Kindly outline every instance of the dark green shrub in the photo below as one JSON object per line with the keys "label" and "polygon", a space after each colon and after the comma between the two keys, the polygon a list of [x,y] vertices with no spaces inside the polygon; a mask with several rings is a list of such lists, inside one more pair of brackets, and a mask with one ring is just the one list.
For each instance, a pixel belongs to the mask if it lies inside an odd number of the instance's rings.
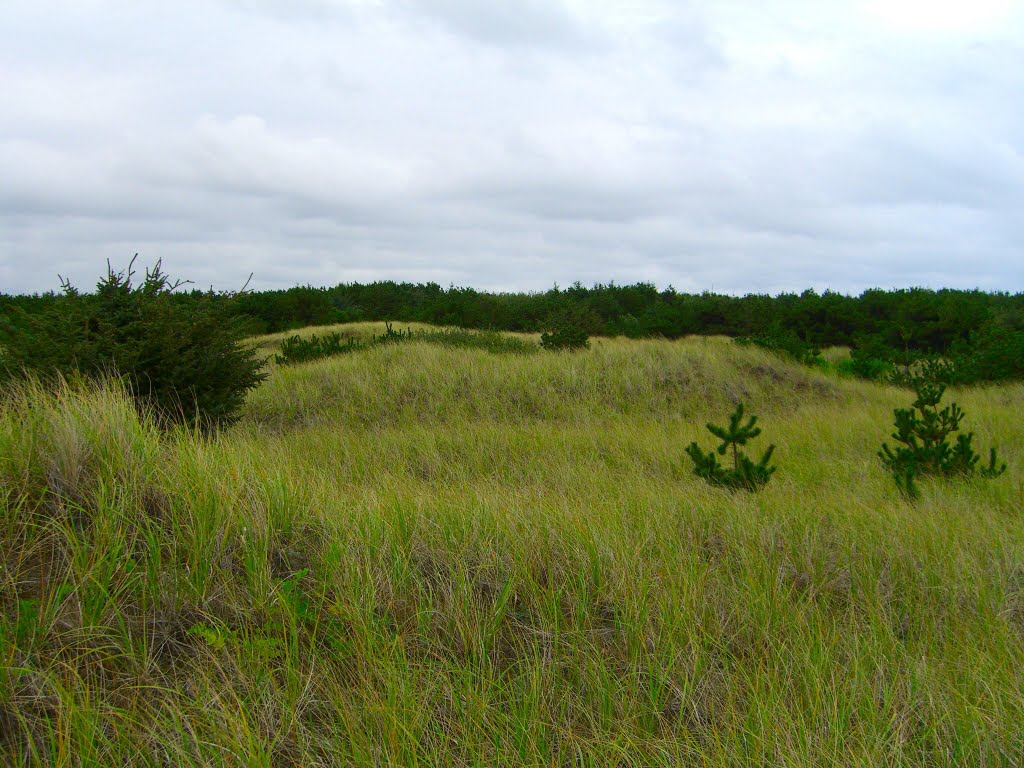
{"label": "dark green shrub", "polygon": [[364,347],[351,337],[346,338],[338,333],[330,333],[323,336],[312,335],[306,338],[295,335],[288,338],[282,342],[279,354],[275,355],[275,362],[279,365],[296,364],[335,355],[350,353]]}
{"label": "dark green shrub", "polygon": [[960,361],[954,359],[952,355],[945,355],[913,349],[898,349],[888,345],[880,334],[861,336],[851,352],[849,361],[836,366],[837,370],[862,378],[912,389],[924,383],[964,383]]}
{"label": "dark green shrub", "polygon": [[777,330],[768,335],[739,337],[735,339],[736,343],[745,346],[755,346],[806,365],[817,365],[822,363],[821,350],[817,346],[807,343],[793,331]]}
{"label": "dark green shrub", "polygon": [[720,427],[710,423],[706,425],[708,430],[722,441],[717,450],[717,455],[724,455],[731,449],[733,464],[731,469],[721,465],[714,450],[705,454],[696,442],[692,442],[685,450],[694,463],[694,473],[708,482],[735,490],[756,491],[765,485],[777,468],[768,464],[776,446],[770,445],[756,465],[745,453],[739,452],[739,446],[744,446],[750,440],[760,435],[762,429],[754,426],[758,417],[752,415],[746,424],[742,424],[744,408],[740,403],[731,416],[728,427]]}
{"label": "dark green shrub", "polygon": [[894,370],[893,364],[887,361],[874,358],[856,357],[852,352],[849,358],[840,360],[832,364],[832,369],[841,375],[854,377],[874,381],[886,381]]}
{"label": "dark green shrub", "polygon": [[576,350],[589,348],[590,344],[587,332],[578,326],[566,325],[541,335],[540,346],[545,349],[554,351],[561,350]]}
{"label": "dark green shrub", "polygon": [[856,336],[850,353],[851,369],[856,376],[866,379],[885,382],[898,365],[910,365],[921,356],[921,352],[913,352],[892,346],[889,339],[882,333],[867,333]]}
{"label": "dark green shrub", "polygon": [[400,343],[412,340],[413,336],[411,329],[401,330],[395,331],[390,322],[385,322],[386,328],[385,333],[378,336],[374,335],[371,344],[378,345]]}
{"label": "dark green shrub", "polygon": [[248,391],[256,387],[267,375],[254,348],[243,343],[249,331],[245,321],[231,315],[231,295],[183,295],[175,293],[182,281],[171,283],[158,262],[141,283],[134,283],[133,259],[126,272],[115,272],[108,266],[107,276],[98,282],[95,294],[81,294],[67,281],[62,281],[63,295],[32,315],[24,314],[0,326],[1,367],[5,376],[32,374],[46,380],[83,374],[89,377],[122,376],[135,398],[149,405],[165,423],[179,421],[196,422],[205,427],[230,423],[235,419]]}
{"label": "dark green shrub", "polygon": [[897,386],[915,389],[926,384],[939,384],[950,385],[960,381],[960,377],[958,367],[953,361],[941,358],[929,357],[924,357],[907,365],[894,367],[887,376],[886,381]]}
{"label": "dark green shrub", "polygon": [[927,475],[952,476],[970,476],[977,470],[981,477],[994,478],[1005,471],[1007,464],[997,465],[996,448],[990,448],[988,465],[978,469],[979,457],[972,447],[973,433],[958,435],[955,444],[950,443],[949,437],[958,430],[965,413],[954,402],[939,410],[938,406],[947,386],[942,383],[919,383],[916,389],[916,398],[911,407],[894,410],[896,431],[891,436],[900,444],[893,450],[884,442],[878,455],[885,467],[891,472],[898,487],[908,498],[917,498],[919,494],[915,481],[918,477]]}
{"label": "dark green shrub", "polygon": [[610,324],[608,330],[611,335],[621,335],[631,338],[642,338],[649,334],[639,319],[631,314],[626,313]]}
{"label": "dark green shrub", "polygon": [[969,340],[954,345],[951,355],[956,362],[960,383],[973,383],[985,381],[1003,381],[1024,379],[1024,331],[1003,324],[991,323],[987,327],[971,334]]}
{"label": "dark green shrub", "polygon": [[874,337],[867,337],[858,340],[858,344],[851,349],[849,362],[844,365],[854,376],[873,381],[886,381],[895,369],[890,350],[882,344]]}

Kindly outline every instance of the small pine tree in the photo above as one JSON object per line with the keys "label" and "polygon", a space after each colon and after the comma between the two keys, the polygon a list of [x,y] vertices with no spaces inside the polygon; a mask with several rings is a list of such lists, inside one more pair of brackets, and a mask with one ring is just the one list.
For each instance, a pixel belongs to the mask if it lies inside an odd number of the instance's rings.
{"label": "small pine tree", "polygon": [[386,329],[384,333],[378,336],[374,335],[371,343],[375,345],[380,345],[400,343],[413,340],[414,334],[411,329],[401,330],[395,331],[390,322],[385,322]]}
{"label": "small pine tree", "polygon": [[893,449],[884,442],[878,455],[885,467],[891,472],[900,491],[909,498],[916,499],[920,495],[915,480],[920,476],[932,475],[947,476],[970,476],[977,470],[981,477],[993,478],[1005,472],[1006,464],[997,465],[996,448],[990,448],[988,465],[977,469],[980,457],[972,447],[973,433],[959,434],[954,445],[950,443],[950,436],[959,430],[964,413],[956,403],[951,403],[940,410],[938,406],[946,390],[946,384],[940,383],[917,382],[916,398],[911,407],[894,409],[896,431],[891,436],[900,444]]}
{"label": "small pine tree", "polygon": [[743,404],[738,404],[726,428],[709,423],[705,426],[716,437],[722,441],[716,450],[718,455],[724,455],[731,449],[734,466],[730,469],[721,465],[714,450],[705,454],[696,442],[692,442],[685,450],[694,463],[694,474],[713,484],[733,489],[756,491],[765,485],[777,468],[768,464],[776,446],[770,445],[758,462],[754,463],[746,454],[739,451],[739,447],[746,445],[748,441],[760,435],[762,429],[754,426],[758,417],[752,415],[746,424],[742,424],[744,409]]}
{"label": "small pine tree", "polygon": [[287,338],[281,344],[280,353],[275,355],[275,362],[279,365],[288,365],[306,362],[330,356],[350,353],[365,347],[350,336],[345,341],[340,333],[329,333],[322,336],[312,335],[306,338],[301,337],[297,334]]}

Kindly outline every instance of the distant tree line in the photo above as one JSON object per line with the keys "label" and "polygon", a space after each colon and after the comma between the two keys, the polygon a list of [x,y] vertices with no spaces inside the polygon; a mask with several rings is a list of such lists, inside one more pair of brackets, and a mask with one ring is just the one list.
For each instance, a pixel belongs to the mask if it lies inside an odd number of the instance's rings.
{"label": "distant tree line", "polygon": [[[766,340],[766,346],[815,349],[834,345],[850,346],[862,362],[878,360],[904,365],[925,357],[956,354],[962,358],[964,371],[974,365],[976,379],[1024,378],[1024,294],[942,289],[868,290],[855,297],[829,291],[740,296],[679,293],[671,287],[662,291],[649,283],[580,285],[532,293],[489,293],[468,288],[386,281],[367,284],[347,283],[328,288],[304,287],[247,293],[233,297],[230,312],[247,320],[253,333],[278,332],[302,327],[364,320],[420,322],[476,329],[535,332],[572,327],[591,335],[677,338],[688,334],[721,335]],[[75,298],[52,293],[32,296],[0,296],[0,317],[15,318],[14,306],[31,316],[53,302],[71,301]],[[176,302],[217,301],[216,295],[193,291],[176,293]]]}

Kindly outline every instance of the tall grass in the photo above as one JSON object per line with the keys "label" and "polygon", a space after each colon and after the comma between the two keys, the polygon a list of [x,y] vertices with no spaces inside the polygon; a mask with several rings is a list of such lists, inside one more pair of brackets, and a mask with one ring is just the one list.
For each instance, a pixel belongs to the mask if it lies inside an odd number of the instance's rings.
{"label": "tall grass", "polygon": [[541,348],[518,336],[489,331],[473,331],[457,328],[395,330],[389,323],[384,334],[372,336],[369,342],[359,341],[351,334],[345,335],[336,331],[321,335],[311,334],[305,337],[295,334],[283,340],[280,346],[280,353],[273,356],[276,365],[286,365],[310,362],[317,359],[366,350],[379,345],[415,342],[458,348],[481,349],[497,354],[534,354]]}
{"label": "tall grass", "polygon": [[[182,430],[160,434],[116,386],[48,392],[30,384],[3,397],[0,425],[0,762],[13,765],[1012,765],[1024,761],[1024,494],[1020,385],[955,392],[981,442],[998,444],[1011,469],[997,481],[924,481],[919,503],[905,503],[874,455],[905,392],[826,376],[720,340],[649,342],[596,340],[589,353],[505,357],[414,342],[272,371],[237,426],[212,438]],[[682,448],[741,399],[758,415],[780,468],[763,493],[736,496],[692,477]]]}

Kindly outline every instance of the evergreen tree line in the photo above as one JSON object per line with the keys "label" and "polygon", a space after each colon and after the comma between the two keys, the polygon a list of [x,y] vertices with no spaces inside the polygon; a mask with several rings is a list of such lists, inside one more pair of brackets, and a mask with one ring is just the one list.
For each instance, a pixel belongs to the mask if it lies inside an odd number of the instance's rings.
{"label": "evergreen tree line", "polygon": [[[957,374],[964,381],[1024,378],[1024,294],[942,289],[867,290],[858,296],[808,290],[798,294],[732,296],[712,293],[688,294],[669,289],[659,291],[653,284],[574,286],[533,293],[489,293],[468,288],[386,281],[367,284],[347,283],[328,288],[306,287],[245,293],[232,298],[230,313],[247,321],[253,333],[272,333],[307,326],[364,320],[421,322],[475,329],[540,332],[571,328],[593,335],[676,338],[690,334],[737,336],[785,352],[806,362],[814,359],[819,348],[838,344],[854,349],[854,373],[868,377],[922,359],[943,357],[957,359]],[[0,296],[0,316],[15,317],[14,306],[31,315],[54,302],[73,301],[77,298],[53,293],[38,296]],[[175,302],[219,301],[218,295],[198,291],[176,292]]]}

